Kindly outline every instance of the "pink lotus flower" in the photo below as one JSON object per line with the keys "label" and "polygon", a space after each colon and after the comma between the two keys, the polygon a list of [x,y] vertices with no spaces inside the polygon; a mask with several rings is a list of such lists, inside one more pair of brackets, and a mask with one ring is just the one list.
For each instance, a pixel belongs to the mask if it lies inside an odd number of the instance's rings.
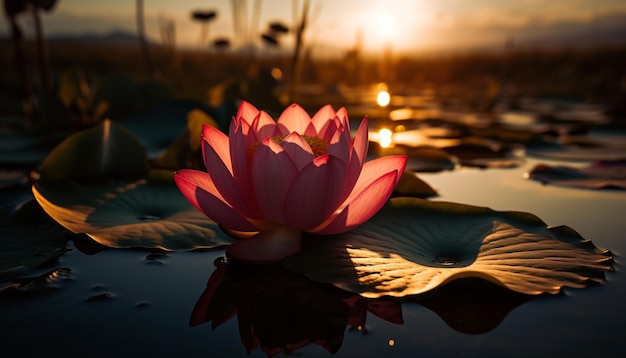
{"label": "pink lotus flower", "polygon": [[203,126],[203,157],[207,172],[185,169],[177,171],[174,176],[180,191],[195,207],[217,223],[229,234],[241,240],[229,246],[226,250],[228,257],[247,262],[266,262],[277,261],[300,250],[300,233],[335,234],[345,232],[365,222],[379,210],[390,196],[406,166],[406,156],[388,156],[365,162],[368,145],[368,131],[367,118],[363,119],[354,139],[350,139],[350,128],[346,109],[342,108],[336,112],[329,104],[322,108],[311,118],[300,106],[293,104],[284,111],[277,121],[247,102],[243,102],[231,124],[228,136],[211,126]]}

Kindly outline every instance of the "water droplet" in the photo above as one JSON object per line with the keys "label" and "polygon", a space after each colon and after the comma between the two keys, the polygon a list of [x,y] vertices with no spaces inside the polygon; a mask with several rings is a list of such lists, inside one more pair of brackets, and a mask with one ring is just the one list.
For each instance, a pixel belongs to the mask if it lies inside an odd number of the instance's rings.
{"label": "water droplet", "polygon": [[161,219],[159,216],[150,215],[146,214],[138,217],[139,220],[152,221],[157,221]]}
{"label": "water droplet", "polygon": [[146,300],[142,300],[137,302],[132,306],[135,308],[144,308],[150,306],[150,302]]}
{"label": "water droplet", "polygon": [[32,294],[43,293],[61,287],[63,283],[72,279],[73,279],[70,268],[56,268],[40,276],[17,279],[11,282],[3,283],[0,287],[0,294],[9,296],[14,295]]}
{"label": "water droplet", "polygon": [[228,259],[224,256],[220,256],[215,259],[213,263],[215,267],[218,267],[225,264],[228,264]]}
{"label": "water droplet", "polygon": [[88,296],[85,300],[85,301],[90,302],[97,302],[106,301],[114,298],[117,297],[114,293],[110,292],[102,292],[92,295]]}
{"label": "water droplet", "polygon": [[456,264],[457,264],[458,260],[454,258],[443,256],[437,256],[433,261],[433,262],[443,266],[452,266]]}
{"label": "water droplet", "polygon": [[160,260],[168,257],[165,253],[161,253],[157,252],[158,253],[152,253],[148,254],[145,258],[146,263],[149,264],[155,264],[160,265],[164,264],[164,262]]}

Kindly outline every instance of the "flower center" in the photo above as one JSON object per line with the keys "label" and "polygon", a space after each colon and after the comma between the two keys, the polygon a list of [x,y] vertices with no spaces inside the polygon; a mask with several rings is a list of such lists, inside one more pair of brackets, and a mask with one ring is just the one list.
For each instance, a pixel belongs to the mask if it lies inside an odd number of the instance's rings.
{"label": "flower center", "polygon": [[[308,143],[312,150],[316,158],[326,153],[329,143],[325,140],[321,138],[306,135],[302,135],[302,138]],[[260,142],[256,142],[248,148],[248,158],[251,158],[253,154],[259,146]],[[279,144],[283,141],[286,136],[282,135],[271,137],[275,142]]]}
{"label": "flower center", "polygon": [[328,149],[329,143],[325,140],[321,138],[317,137],[313,137],[306,135],[301,136],[305,139],[310,146],[315,156],[316,157],[320,156],[326,153],[327,149]]}

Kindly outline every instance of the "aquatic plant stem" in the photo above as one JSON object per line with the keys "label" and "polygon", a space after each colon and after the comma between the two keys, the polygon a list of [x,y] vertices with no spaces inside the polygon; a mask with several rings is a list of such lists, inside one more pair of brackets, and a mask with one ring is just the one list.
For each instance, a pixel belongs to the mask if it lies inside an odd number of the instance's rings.
{"label": "aquatic plant stem", "polygon": [[[304,0],[301,16],[299,19],[295,19],[294,23],[295,31],[295,41],[294,50],[291,63],[289,90],[289,100],[291,104],[297,102],[297,97],[298,87],[301,76],[301,63],[302,65],[301,57],[303,45],[303,35],[307,25],[309,5],[311,1],[307,0]],[[297,5],[297,1],[294,1],[294,10]],[[297,15],[297,9],[293,12]]]}
{"label": "aquatic plant stem", "polygon": [[144,59],[148,72],[151,77],[155,77],[155,67],[150,52],[149,45],[147,41],[145,26],[144,15],[144,4],[143,0],[136,0],[136,16],[137,32]]}

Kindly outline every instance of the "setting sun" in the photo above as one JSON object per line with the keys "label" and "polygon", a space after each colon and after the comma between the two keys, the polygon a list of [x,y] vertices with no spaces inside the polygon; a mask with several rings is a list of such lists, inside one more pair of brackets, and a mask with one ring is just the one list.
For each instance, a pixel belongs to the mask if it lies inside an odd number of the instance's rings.
{"label": "setting sun", "polygon": [[395,47],[403,41],[400,37],[399,23],[401,19],[389,7],[376,7],[362,14],[361,22],[363,29],[364,44],[366,49],[371,50],[379,50],[387,46],[391,46]]}
{"label": "setting sun", "polygon": [[395,16],[388,12],[382,12],[374,15],[373,28],[375,35],[379,37],[380,40],[384,41],[388,41],[397,36],[397,20]]}

